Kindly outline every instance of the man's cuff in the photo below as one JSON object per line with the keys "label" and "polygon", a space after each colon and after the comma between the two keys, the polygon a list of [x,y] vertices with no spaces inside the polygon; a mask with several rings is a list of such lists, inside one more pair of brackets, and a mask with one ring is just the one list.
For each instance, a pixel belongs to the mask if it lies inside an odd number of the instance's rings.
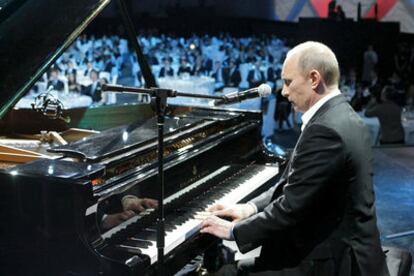
{"label": "man's cuff", "polygon": [[247,204],[248,204],[252,207],[254,211],[253,215],[258,213],[258,209],[256,205],[252,202],[248,202]]}
{"label": "man's cuff", "polygon": [[233,233],[234,229],[234,224],[233,224],[230,230],[229,240],[232,241],[234,241],[235,237],[234,239],[234,231]]}
{"label": "man's cuff", "polygon": [[138,199],[139,198],[134,195],[126,195],[122,197],[121,202],[122,205],[124,210],[125,210],[129,202],[134,201]]}

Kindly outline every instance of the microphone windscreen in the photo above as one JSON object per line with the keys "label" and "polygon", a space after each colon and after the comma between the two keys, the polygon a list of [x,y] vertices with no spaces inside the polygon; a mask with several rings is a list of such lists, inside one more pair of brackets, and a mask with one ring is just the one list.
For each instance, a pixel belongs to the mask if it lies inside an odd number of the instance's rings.
{"label": "microphone windscreen", "polygon": [[260,96],[261,97],[265,97],[270,95],[271,94],[271,90],[272,90],[270,86],[268,84],[264,83],[265,84],[261,84],[258,88],[258,92]]}

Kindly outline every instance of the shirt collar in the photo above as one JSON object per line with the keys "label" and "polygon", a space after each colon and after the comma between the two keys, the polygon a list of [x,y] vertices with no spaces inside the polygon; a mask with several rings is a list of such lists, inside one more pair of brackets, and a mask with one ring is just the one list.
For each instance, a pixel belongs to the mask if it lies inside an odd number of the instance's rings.
{"label": "shirt collar", "polygon": [[340,90],[336,89],[335,90],[323,97],[318,101],[302,115],[302,123],[301,130],[303,131],[307,124],[310,120],[323,105],[325,103],[332,98],[340,94]]}

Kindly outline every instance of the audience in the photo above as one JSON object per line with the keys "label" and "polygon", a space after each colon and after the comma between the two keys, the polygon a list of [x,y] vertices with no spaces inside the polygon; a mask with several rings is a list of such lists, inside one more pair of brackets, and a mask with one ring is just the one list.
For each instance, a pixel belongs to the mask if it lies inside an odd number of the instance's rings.
{"label": "audience", "polygon": [[378,56],[374,49],[372,45],[368,45],[367,50],[364,52],[363,57],[362,79],[363,82],[369,83],[373,81],[373,74],[375,73],[377,64],[378,62]]}
{"label": "audience", "polygon": [[186,57],[182,57],[180,60],[180,65],[178,69],[177,75],[180,76],[190,75],[192,70],[191,69],[190,65],[189,65]]}
{"label": "audience", "polygon": [[160,70],[159,75],[159,77],[173,77],[174,75],[174,70],[171,66],[171,61],[172,61],[170,57],[165,57],[161,60],[163,61],[163,66]]}
{"label": "audience", "polygon": [[98,77],[98,73],[96,70],[92,70],[90,73],[90,78],[92,82],[91,84],[83,88],[82,94],[90,96],[94,102],[98,102],[101,101],[102,97],[101,94],[101,83]]}
{"label": "audience", "polygon": [[80,93],[81,91],[81,87],[79,83],[77,81],[76,76],[76,72],[72,71],[70,72],[72,73],[67,74],[68,86],[68,88],[69,92]]}
{"label": "audience", "polygon": [[258,59],[255,63],[254,68],[249,71],[248,75],[247,80],[249,84],[249,88],[251,88],[259,86],[261,84],[266,82],[266,79],[264,73],[261,69],[261,64],[262,64],[260,59]]}
{"label": "audience", "polygon": [[237,66],[233,60],[231,59],[229,59],[227,67],[224,68],[223,73],[223,77],[224,85],[227,87],[239,87],[239,85],[241,81],[241,77],[240,72]]}
{"label": "audience", "polygon": [[[217,37],[208,35],[200,36],[194,35],[188,38],[165,35],[156,36],[151,34],[139,36],[139,41],[148,62],[156,74],[156,78],[192,76],[196,77],[211,76],[216,80],[216,92],[225,87],[232,87],[244,89],[258,85],[267,81],[273,86],[275,82],[280,76],[280,61],[289,48],[285,46],[283,41],[274,36],[268,37],[250,37],[238,38],[232,37],[228,34],[221,34]],[[76,92],[92,96],[91,89],[99,88],[97,82],[103,74],[109,83],[140,86],[144,84],[144,80],[134,52],[130,50],[127,40],[118,36],[106,36],[100,37],[81,35],[57,61],[52,69],[47,75],[48,86],[53,83],[55,90],[69,92]],[[99,102],[101,98],[100,93],[93,93],[94,102]],[[253,76],[248,78],[249,70],[253,72]],[[92,75],[98,78],[92,81]],[[159,68],[154,70],[154,66]],[[45,87],[41,85],[36,87]]]}
{"label": "audience", "polygon": [[52,86],[54,90],[59,91],[63,91],[64,87],[64,82],[59,79],[59,75],[60,75],[59,69],[55,68],[52,68],[50,72],[49,79],[46,88],[48,89]]}
{"label": "audience", "polygon": [[[274,36],[266,37],[247,37],[237,38],[224,33],[217,36],[192,36],[187,38],[170,35],[143,35],[139,36],[139,41],[156,77],[161,78],[165,77],[178,78],[185,76],[201,77],[208,76],[214,78],[216,92],[226,87],[244,89],[256,87],[263,83],[268,83],[275,90],[281,75],[281,62],[289,49],[283,41]],[[43,78],[44,84],[33,86],[40,91],[52,85],[58,91],[80,93],[91,96],[95,103],[106,103],[102,98],[100,88],[102,82],[125,85],[140,86],[144,85],[144,80],[134,52],[129,48],[127,40],[118,36],[107,36],[99,37],[82,35],[76,41],[57,61],[50,71]],[[414,56],[414,47],[402,42],[395,56],[394,72],[388,77],[379,77],[377,72],[378,56],[372,45],[367,46],[361,70],[352,67],[341,79],[341,90],[356,111],[364,111],[367,107],[366,116],[374,116],[379,108],[391,108],[397,118],[402,107],[411,110],[414,105],[414,70],[413,66]],[[276,101],[275,119],[281,129],[285,123],[290,127],[288,118],[291,104],[279,96]],[[388,139],[387,130],[381,136],[381,143],[401,142],[401,128],[396,126],[395,132],[399,132],[398,139]],[[385,85],[393,91],[393,101],[386,97],[382,91]],[[263,100],[262,107],[266,111],[266,100]],[[335,6],[335,1],[331,1],[331,6]],[[381,127],[387,129],[383,121]]]}

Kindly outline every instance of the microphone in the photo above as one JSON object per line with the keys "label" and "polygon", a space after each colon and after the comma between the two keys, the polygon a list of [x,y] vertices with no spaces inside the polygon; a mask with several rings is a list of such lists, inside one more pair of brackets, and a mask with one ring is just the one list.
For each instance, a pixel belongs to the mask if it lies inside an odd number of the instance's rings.
{"label": "microphone", "polygon": [[235,103],[240,102],[244,100],[259,97],[265,97],[270,95],[271,93],[271,87],[267,84],[261,84],[260,86],[243,91],[230,93],[224,96],[223,95],[223,99],[215,100],[213,101],[213,105],[216,106]]}
{"label": "microphone", "polygon": [[32,109],[37,112],[40,112],[47,117],[51,119],[58,119],[62,120],[66,123],[70,123],[71,119],[69,116],[64,116],[64,107],[62,102],[56,97],[50,93],[55,89],[51,84],[47,90],[47,91],[35,97],[33,103],[31,103]]}
{"label": "microphone", "polygon": [[151,94],[151,89],[145,88],[127,87],[129,86],[115,85],[103,84],[101,88],[102,91],[118,92],[129,93],[134,93]]}

